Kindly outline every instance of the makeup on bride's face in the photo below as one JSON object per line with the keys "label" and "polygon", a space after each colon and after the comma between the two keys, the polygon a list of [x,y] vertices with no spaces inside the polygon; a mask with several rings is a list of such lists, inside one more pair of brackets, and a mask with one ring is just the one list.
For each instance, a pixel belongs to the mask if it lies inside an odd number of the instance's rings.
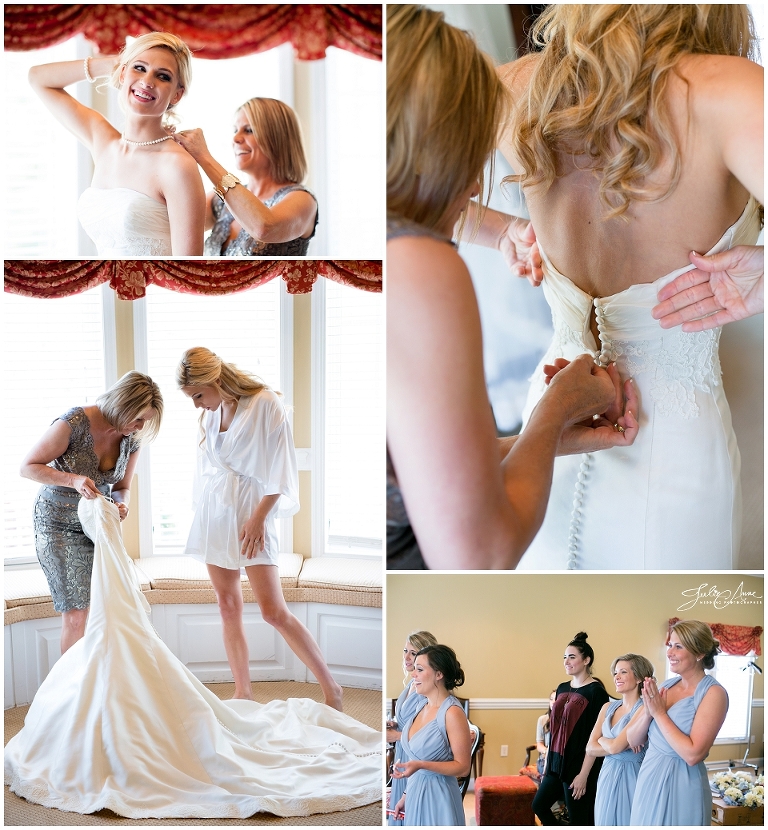
{"label": "makeup on bride's face", "polygon": [[201,408],[210,411],[217,411],[223,400],[218,385],[207,385],[205,386],[185,386],[180,389],[185,395],[191,399],[196,409]]}
{"label": "makeup on bride's face", "polygon": [[121,78],[122,84],[128,98],[134,101],[141,110],[147,109],[151,111],[156,108],[161,113],[165,111],[171,103],[176,103],[184,92],[178,85],[177,77],[178,71],[175,57],[166,49],[153,47],[141,53],[124,67]]}

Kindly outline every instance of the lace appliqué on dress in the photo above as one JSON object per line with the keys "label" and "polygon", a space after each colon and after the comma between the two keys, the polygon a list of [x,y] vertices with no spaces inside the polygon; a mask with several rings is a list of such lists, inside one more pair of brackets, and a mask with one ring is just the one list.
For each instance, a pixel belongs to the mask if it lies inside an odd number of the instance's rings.
{"label": "lace appliqu\u00e9 on dress", "polygon": [[632,376],[647,372],[651,372],[650,394],[659,414],[666,417],[675,416],[689,419],[698,417],[699,409],[695,399],[695,391],[709,392],[720,385],[721,371],[718,350],[721,328],[693,333],[675,332],[665,335],[661,348],[653,349],[651,341],[611,341],[610,348],[612,361],[621,356],[625,357],[628,372]]}

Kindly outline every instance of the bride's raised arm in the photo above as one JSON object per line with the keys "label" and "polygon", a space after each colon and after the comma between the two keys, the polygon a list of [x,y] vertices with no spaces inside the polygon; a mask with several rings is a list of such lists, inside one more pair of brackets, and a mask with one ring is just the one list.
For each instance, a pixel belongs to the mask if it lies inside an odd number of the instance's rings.
{"label": "bride's raised arm", "polygon": [[30,85],[46,107],[63,126],[72,133],[93,153],[99,137],[103,134],[108,137],[115,137],[120,134],[101,114],[81,103],[66,91],[66,87],[78,82],[89,81],[93,82],[98,77],[106,77],[111,75],[117,63],[117,56],[111,55],[79,60],[52,63],[34,66],[30,69],[28,77]]}

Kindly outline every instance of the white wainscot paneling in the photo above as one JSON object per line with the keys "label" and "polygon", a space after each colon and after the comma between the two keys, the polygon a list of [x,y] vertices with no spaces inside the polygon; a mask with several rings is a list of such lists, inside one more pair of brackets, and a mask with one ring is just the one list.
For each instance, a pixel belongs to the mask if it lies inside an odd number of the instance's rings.
{"label": "white wainscot paneling", "polygon": [[6,656],[6,707],[8,703],[7,688],[9,684],[8,671],[8,664],[11,663],[13,693],[12,698],[14,705],[23,705],[31,702],[37,690],[60,656],[61,618],[57,617],[24,621],[6,627],[10,632],[10,644],[8,633],[5,640]]}
{"label": "white wainscot paneling", "polygon": [[[161,638],[169,648],[201,682],[232,682],[232,676],[224,649],[221,619],[216,605],[153,605],[152,610],[152,622]],[[306,681],[306,669],[295,656],[275,629],[262,619],[258,605],[248,602],[244,607],[243,621],[249,650],[251,679],[255,681],[282,680]],[[302,622],[306,623],[306,604],[293,602],[288,607]]]}
{"label": "white wainscot paneling", "polygon": [[4,628],[4,702],[5,708],[11,708],[16,706],[13,676],[14,678],[12,643],[12,626],[7,624]]}
{"label": "white wainscot paneling", "polygon": [[[334,678],[342,685],[380,690],[382,686],[382,609],[317,603],[310,603],[308,607],[307,626],[317,641]],[[315,679],[308,672],[310,680]]]}

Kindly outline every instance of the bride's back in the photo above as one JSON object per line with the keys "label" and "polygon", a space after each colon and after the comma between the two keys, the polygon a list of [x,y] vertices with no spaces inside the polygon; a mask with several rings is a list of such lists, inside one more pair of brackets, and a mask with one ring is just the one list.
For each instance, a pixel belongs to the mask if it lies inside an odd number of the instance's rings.
{"label": "bride's back", "polygon": [[[611,124],[598,99],[605,91],[577,89],[565,106],[553,106],[554,121],[531,122],[524,105],[518,108],[501,148],[516,171],[531,170],[541,158],[525,152],[540,139],[535,129],[555,123],[562,143],[570,139],[570,146],[591,146],[594,161],[584,153],[576,155],[561,150],[553,153],[551,184],[543,175],[539,184],[531,174],[524,181],[527,204],[541,247],[555,267],[590,295],[608,297],[638,283],[648,283],[688,263],[689,251],[707,252],[744,210],[750,192],[762,198],[762,68],[745,58],[715,54],[686,54],[673,57],[656,105],[646,106],[652,99],[650,85],[628,84],[612,105],[618,115]],[[500,70],[516,101],[527,101],[536,69],[546,56],[532,55]],[[672,145],[658,140],[654,156],[653,137],[665,111]],[[568,118],[578,121],[581,104],[587,113],[582,128],[571,129]],[[601,118],[608,124],[600,135],[590,129]],[[601,178],[604,190],[607,177],[615,186],[601,199]],[[634,160],[628,156],[627,147],[641,148]],[[648,32],[644,33],[648,64]],[[675,183],[675,159],[680,160]],[[625,119],[624,111],[636,109]]]}

